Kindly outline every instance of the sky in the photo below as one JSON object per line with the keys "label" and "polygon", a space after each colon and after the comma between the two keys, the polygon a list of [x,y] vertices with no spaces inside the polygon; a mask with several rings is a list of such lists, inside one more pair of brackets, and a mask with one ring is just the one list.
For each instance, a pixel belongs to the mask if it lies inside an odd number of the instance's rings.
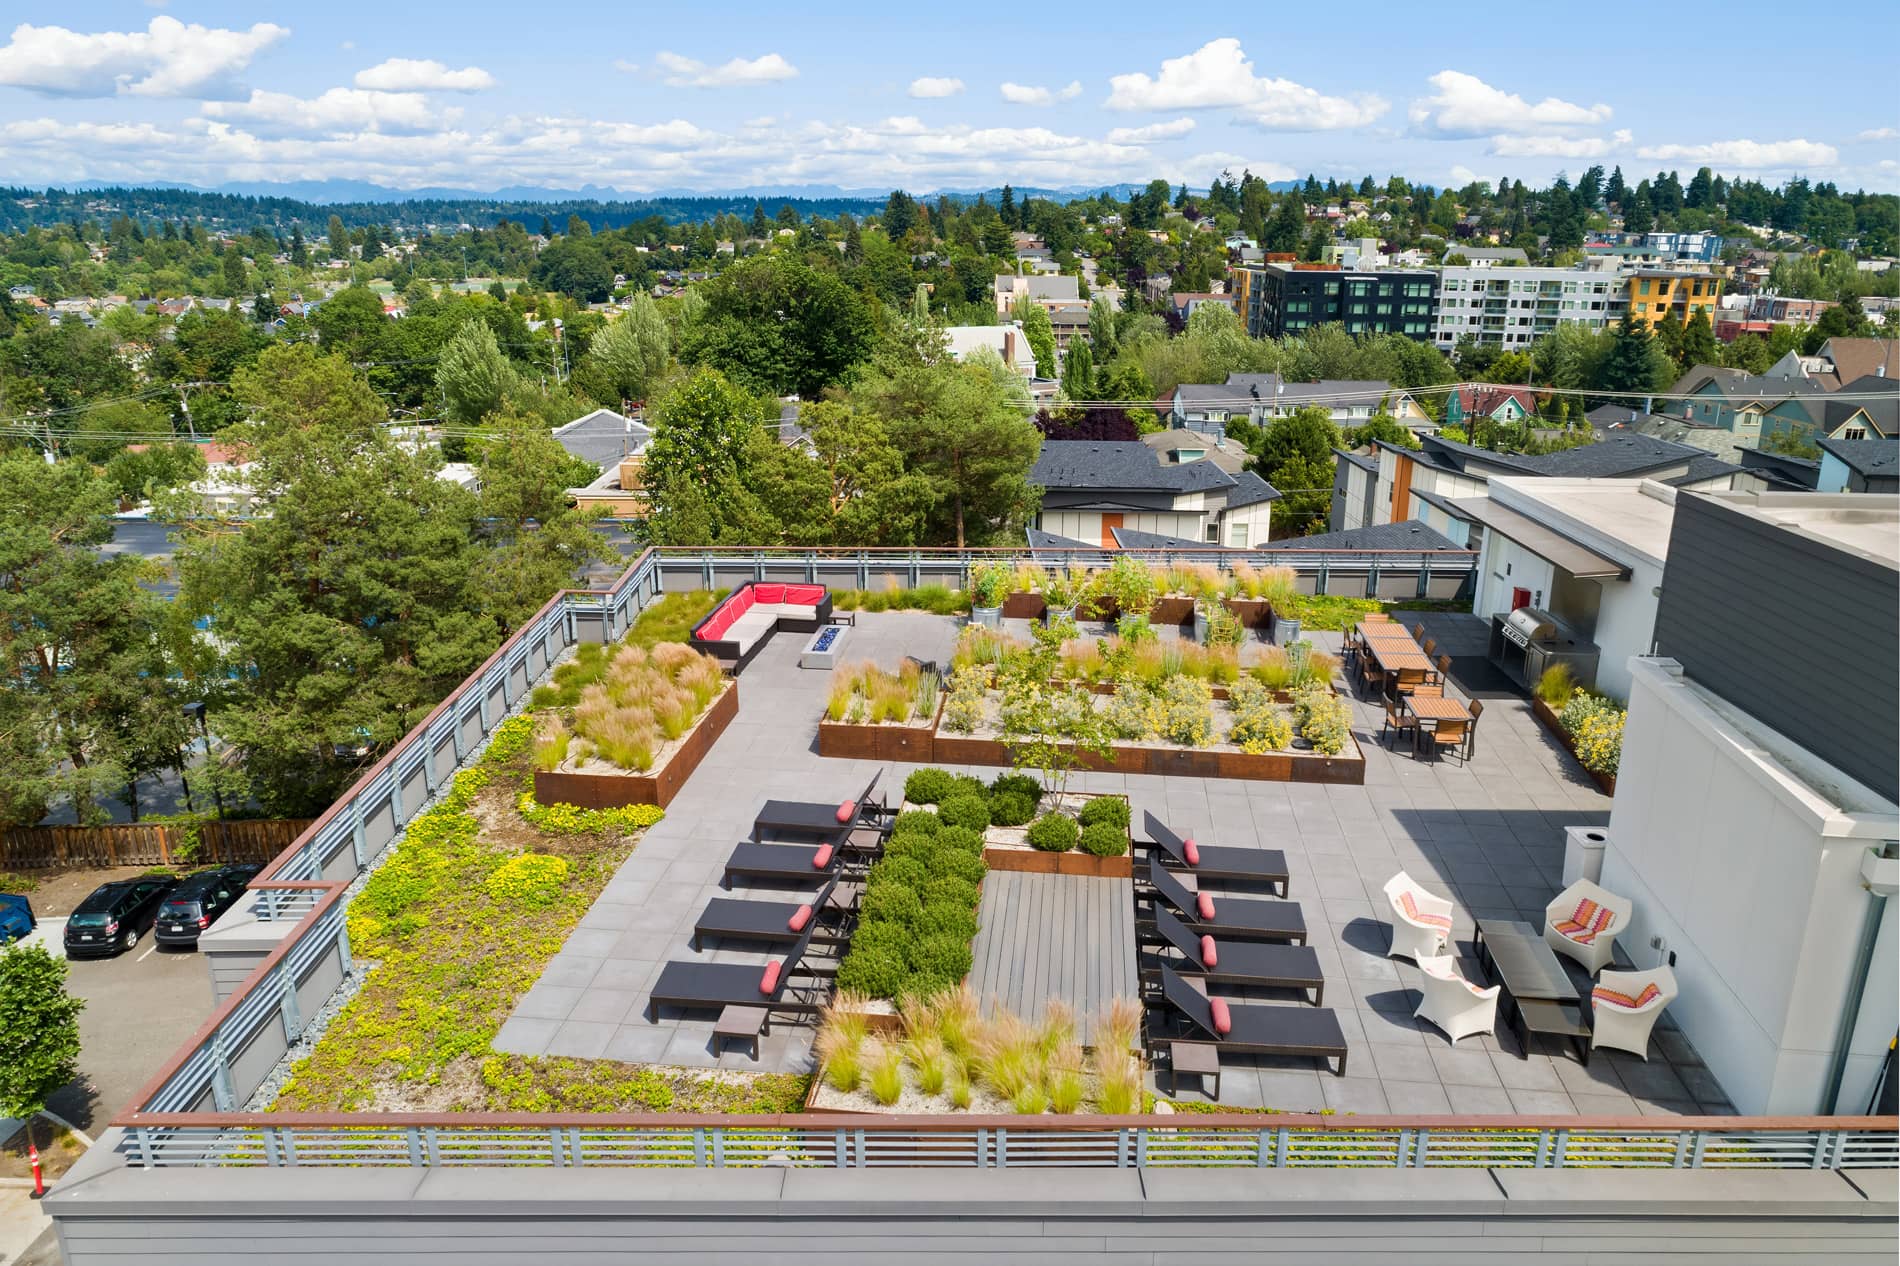
{"label": "sky", "polygon": [[1900,189],[1900,98],[1892,90],[1900,11],[1890,0],[1837,0],[1823,12],[1751,1],[1612,9],[1541,3],[1454,12],[1408,4],[1198,6],[1125,0],[1002,7],[700,4],[568,0],[552,5],[463,0],[453,6],[337,1],[291,5],[269,0],[8,0],[0,64],[0,180],[10,183],[368,181],[396,188],[599,187],[627,192],[821,186],[919,191],[997,186],[1079,187],[1162,178],[1203,188],[1224,169],[1278,179],[1401,175],[1434,186],[1513,177],[1535,186],[1599,163],[1636,175],[1701,167],[1776,183],[1795,173],[1853,188]]}

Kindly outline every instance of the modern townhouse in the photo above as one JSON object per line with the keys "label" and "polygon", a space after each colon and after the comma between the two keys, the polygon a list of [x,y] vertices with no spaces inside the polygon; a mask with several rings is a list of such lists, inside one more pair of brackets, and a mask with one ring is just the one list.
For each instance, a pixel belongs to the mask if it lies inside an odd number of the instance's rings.
{"label": "modern townhouse", "polygon": [[1185,544],[1248,548],[1265,544],[1270,536],[1271,504],[1281,494],[1257,475],[1244,470],[1234,472],[1208,457],[1181,459],[1187,453],[1178,447],[1168,454],[1140,442],[1046,441],[1028,480],[1043,493],[1033,530],[1075,544],[1108,549],[1121,548],[1118,532],[1135,531]]}
{"label": "modern townhouse", "polygon": [[1169,424],[1219,435],[1229,420],[1242,419],[1260,427],[1312,405],[1326,408],[1335,424],[1343,428],[1360,426],[1382,411],[1418,434],[1434,431],[1437,425],[1409,393],[1383,380],[1324,380],[1306,383],[1288,382],[1278,374],[1230,373],[1223,384],[1182,384],[1169,396]]}

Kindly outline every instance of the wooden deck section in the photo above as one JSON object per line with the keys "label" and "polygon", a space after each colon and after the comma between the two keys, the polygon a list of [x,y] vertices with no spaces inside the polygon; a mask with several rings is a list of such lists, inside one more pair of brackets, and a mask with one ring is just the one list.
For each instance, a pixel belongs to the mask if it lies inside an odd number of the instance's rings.
{"label": "wooden deck section", "polygon": [[1131,880],[991,871],[984,879],[970,983],[986,1016],[1004,1008],[1034,1022],[1050,997],[1062,998],[1076,1011],[1081,1041],[1090,1043],[1090,1019],[1116,997],[1137,998],[1136,941]]}

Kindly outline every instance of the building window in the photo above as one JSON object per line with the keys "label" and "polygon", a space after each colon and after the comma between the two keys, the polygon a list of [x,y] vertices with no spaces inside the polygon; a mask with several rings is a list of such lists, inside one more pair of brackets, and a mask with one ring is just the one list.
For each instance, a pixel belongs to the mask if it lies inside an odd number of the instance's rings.
{"label": "building window", "polygon": [[1867,430],[1863,427],[1849,427],[1843,433],[1842,438],[1850,440],[1863,440],[1867,438]]}
{"label": "building window", "polygon": [[1205,531],[1206,541],[1211,544],[1218,544],[1219,538],[1219,528],[1217,522],[1210,521],[1206,526]]}
{"label": "building window", "polygon": [[1230,535],[1229,544],[1234,547],[1245,548],[1249,545],[1248,536],[1248,524],[1238,522],[1230,525]]}

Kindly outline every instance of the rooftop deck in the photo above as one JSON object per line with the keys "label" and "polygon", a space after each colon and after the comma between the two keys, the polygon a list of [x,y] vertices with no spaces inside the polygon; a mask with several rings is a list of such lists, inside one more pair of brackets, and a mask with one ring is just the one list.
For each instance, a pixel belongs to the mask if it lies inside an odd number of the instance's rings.
{"label": "rooftop deck", "polygon": [[1134,916],[1131,880],[992,871],[984,880],[979,932],[973,944],[974,962],[969,981],[987,1017],[1003,1008],[1026,1018],[1039,1017],[1048,999],[1061,999],[1076,1012],[1079,1040],[1092,1045],[1091,1022],[1117,997],[1138,997]]}

